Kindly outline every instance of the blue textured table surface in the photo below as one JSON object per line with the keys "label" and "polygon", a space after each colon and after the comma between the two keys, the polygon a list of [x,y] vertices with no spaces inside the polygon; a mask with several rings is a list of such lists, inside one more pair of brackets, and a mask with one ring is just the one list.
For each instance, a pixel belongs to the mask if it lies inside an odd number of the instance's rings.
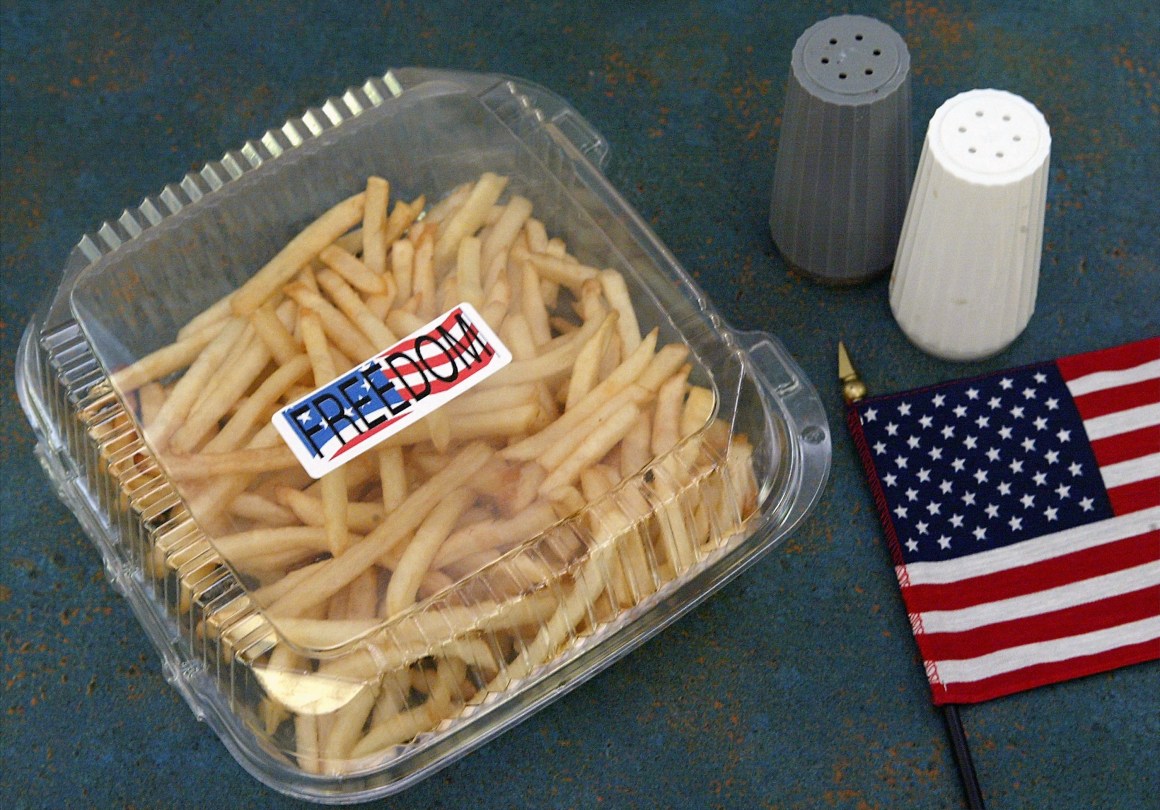
{"label": "blue textured table surface", "polygon": [[[16,346],[34,306],[55,286],[67,254],[83,232],[249,138],[389,66],[419,65],[506,73],[535,81],[569,99],[612,144],[609,175],[737,328],[771,330],[793,351],[823,395],[834,432],[833,474],[821,505],[792,539],[665,633],[506,735],[382,806],[415,808],[500,807],[954,808],[963,800],[940,715],[932,706],[869,496],[844,425],[835,378],[835,342],[844,337],[868,382],[882,392],[1115,344],[1159,332],[1160,22],[1154,5],[1140,2],[1004,3],[895,2],[766,4],[755,2],[391,2],[330,4],[198,2],[175,4],[4,1],[0,19],[2,119],[2,383],[0,615],[0,794],[5,807],[283,807],[297,804],[253,781],[162,679],[157,659],[123,601],[106,584],[98,555],[40,471],[11,380]],[[790,54],[796,37],[816,20],[847,10],[876,17],[896,28],[912,51],[914,150],[941,101],[965,89],[994,86],[1022,95],[1043,110],[1054,137],[1037,314],[1014,346],[990,361],[956,366],[927,357],[909,344],[890,316],[885,279],[845,291],[820,287],[788,272],[767,234],[767,209]],[[1160,788],[1160,666],[1154,662],[969,707],[962,712],[990,808],[1156,807]]]}

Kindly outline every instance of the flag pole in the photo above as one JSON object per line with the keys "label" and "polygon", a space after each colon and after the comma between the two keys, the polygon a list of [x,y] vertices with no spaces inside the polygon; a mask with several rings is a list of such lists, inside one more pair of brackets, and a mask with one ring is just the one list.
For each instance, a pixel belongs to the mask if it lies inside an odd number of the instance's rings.
{"label": "flag pole", "polygon": [[[970,752],[966,733],[956,704],[943,704],[943,715],[948,735],[969,810],[986,810],[981,789]],[[838,342],[838,376],[842,386],[842,394],[847,406],[852,406],[868,395],[868,389],[853,366],[843,342]]]}

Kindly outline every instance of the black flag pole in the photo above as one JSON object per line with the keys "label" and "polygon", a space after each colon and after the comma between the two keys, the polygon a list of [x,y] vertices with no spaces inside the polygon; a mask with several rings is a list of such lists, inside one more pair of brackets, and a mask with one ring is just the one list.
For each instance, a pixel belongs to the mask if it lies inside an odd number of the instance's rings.
{"label": "black flag pole", "polygon": [[[946,728],[969,810],[986,810],[981,789],[970,752],[967,736],[956,704],[943,704],[942,709]],[[843,399],[852,413],[852,407],[868,395],[868,389],[853,366],[844,344],[839,340],[838,347],[838,375],[842,388]]]}

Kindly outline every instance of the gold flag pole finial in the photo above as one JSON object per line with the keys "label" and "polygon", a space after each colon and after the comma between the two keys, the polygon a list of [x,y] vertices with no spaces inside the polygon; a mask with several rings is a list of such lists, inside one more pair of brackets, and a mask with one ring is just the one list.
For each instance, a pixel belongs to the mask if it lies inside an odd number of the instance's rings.
{"label": "gold flag pole finial", "polygon": [[859,376],[851,361],[843,342],[839,341],[838,348],[838,377],[842,384],[843,397],[848,404],[856,403],[867,395],[868,389]]}

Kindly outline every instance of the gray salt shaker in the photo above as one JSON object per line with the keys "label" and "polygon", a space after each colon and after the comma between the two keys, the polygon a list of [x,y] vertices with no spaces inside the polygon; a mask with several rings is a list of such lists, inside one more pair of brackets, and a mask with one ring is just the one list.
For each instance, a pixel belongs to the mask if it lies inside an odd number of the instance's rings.
{"label": "gray salt shaker", "polygon": [[881,274],[892,265],[912,183],[909,54],[905,42],[890,26],[866,16],[845,15],[828,18],[811,26],[799,37],[793,51],[775,169],[769,225],[774,242],[789,265],[813,279],[833,284],[855,284]]}

